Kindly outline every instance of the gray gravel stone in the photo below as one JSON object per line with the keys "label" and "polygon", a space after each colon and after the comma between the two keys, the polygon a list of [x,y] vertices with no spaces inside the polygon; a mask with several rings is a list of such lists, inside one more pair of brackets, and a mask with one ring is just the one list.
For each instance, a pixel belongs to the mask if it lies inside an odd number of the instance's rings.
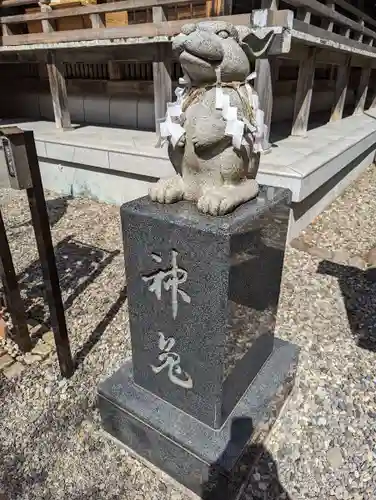
{"label": "gray gravel stone", "polygon": [[52,349],[51,345],[46,343],[41,342],[37,342],[39,343],[31,350],[32,354],[39,356],[43,359],[49,355]]}
{"label": "gray gravel stone", "polygon": [[8,354],[3,354],[0,358],[0,370],[2,370],[10,366],[14,361],[14,359]]}
{"label": "gray gravel stone", "polygon": [[304,241],[304,239],[299,237],[292,240],[291,239],[290,246],[293,248],[297,250],[303,251],[307,251],[307,253],[310,249],[310,245]]}
{"label": "gray gravel stone", "polygon": [[342,454],[340,448],[336,447],[332,448],[327,451],[327,459],[329,463],[332,468],[336,469],[342,466],[343,462],[343,459]]}
{"label": "gray gravel stone", "polygon": [[51,330],[43,334],[42,338],[44,342],[53,346],[55,345],[54,335],[52,331]]}
{"label": "gray gravel stone", "polygon": [[314,246],[309,248],[309,252],[312,256],[317,257],[323,260],[330,260],[333,258],[333,254],[330,250],[326,248],[323,248],[315,247]]}
{"label": "gray gravel stone", "polygon": [[37,362],[40,362],[42,358],[40,356],[29,353],[27,353],[22,357],[21,358],[25,364],[29,365],[33,364]]}
{"label": "gray gravel stone", "polygon": [[25,366],[18,362],[15,362],[7,368],[6,368],[2,371],[6,378],[11,379],[18,377],[21,375],[25,368]]}
{"label": "gray gravel stone", "polygon": [[366,259],[368,266],[372,267],[376,267],[376,247],[373,247],[367,252]]}
{"label": "gray gravel stone", "polygon": [[358,269],[364,270],[366,267],[366,262],[359,256],[354,256],[350,258],[348,264],[353,267],[360,268]]}
{"label": "gray gravel stone", "polygon": [[344,250],[337,250],[333,252],[331,259],[334,263],[345,265],[348,264],[350,257],[350,255],[348,251]]}

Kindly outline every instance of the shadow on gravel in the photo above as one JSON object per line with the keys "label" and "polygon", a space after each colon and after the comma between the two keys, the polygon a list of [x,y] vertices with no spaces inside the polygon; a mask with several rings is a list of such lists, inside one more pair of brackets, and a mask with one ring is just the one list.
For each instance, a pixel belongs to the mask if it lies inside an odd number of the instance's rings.
{"label": "shadow on gravel", "polygon": [[365,271],[352,267],[337,264],[327,261],[323,261],[319,264],[318,273],[332,276],[337,278],[344,301],[350,327],[354,337],[358,346],[364,349],[376,352],[376,279],[375,270]]}
{"label": "shadow on gravel", "polygon": [[103,318],[98,324],[88,339],[75,355],[74,360],[75,369],[81,364],[93,348],[101,338],[107,327],[115,317],[126,300],[127,296],[127,289],[125,286],[119,293],[119,297],[107,312]]}
{"label": "shadow on gravel", "polygon": [[[91,420],[96,407],[88,392],[79,393],[72,387],[69,391],[77,394],[74,398],[69,397],[63,404],[57,392],[50,400],[48,411],[44,411],[36,421],[30,423],[29,430],[23,440],[14,440],[11,447],[6,448],[0,443],[0,500],[11,500],[25,499],[52,500],[56,492],[56,480],[60,484],[58,491],[70,500],[91,500],[95,498],[109,500],[116,500],[120,498],[130,498],[133,492],[137,493],[142,482],[142,473],[139,482],[126,474],[126,462],[120,453],[107,457],[106,452],[107,447],[112,445],[98,429],[98,424]],[[289,495],[280,483],[276,463],[268,450],[262,445],[251,445],[246,448],[245,456],[230,483],[220,472],[223,463],[230,459],[237,441],[247,439],[252,433],[252,421],[248,418],[240,418],[233,421],[230,441],[218,462],[212,465],[208,482],[204,484],[200,498],[207,500],[291,500]],[[107,482],[105,478],[109,473],[117,488],[117,494],[100,486],[102,482]],[[89,463],[90,472],[86,470],[86,459],[88,455],[98,455],[98,460]],[[64,467],[56,478],[58,464],[64,459]],[[4,396],[2,384],[2,377],[0,374],[0,395]],[[76,449],[71,447],[74,443],[78,445]],[[79,476],[84,473],[85,481]],[[10,384],[7,391],[13,391]],[[150,491],[150,497],[157,498]],[[119,476],[123,480],[119,484]],[[232,488],[236,483],[236,491]],[[69,471],[74,471],[73,477]]]}
{"label": "shadow on gravel", "polygon": [[[92,283],[120,252],[119,250],[111,251],[105,250],[98,247],[85,244],[75,239],[73,234],[65,238],[56,245],[55,250],[56,262],[58,270],[60,283],[63,299],[64,309],[67,310],[84,290]],[[20,288],[28,316],[40,321],[48,321],[49,314],[47,304],[44,295],[45,286],[42,278],[40,261],[36,260],[21,273],[18,278]]]}
{"label": "shadow on gravel", "polygon": [[[107,440],[100,435],[94,422],[98,419],[96,408],[96,392],[91,379],[87,380],[84,372],[76,374],[68,381],[63,379],[46,397],[39,413],[27,422],[18,422],[14,417],[15,408],[23,401],[22,407],[30,407],[32,414],[33,400],[30,396],[30,384],[46,382],[35,382],[35,378],[29,381],[27,371],[24,378],[15,381],[7,379],[0,373],[0,421],[7,425],[0,425],[0,500],[19,500],[29,498],[41,500],[52,500],[56,492],[54,482],[57,461],[64,459],[64,471],[59,471],[58,482],[60,483],[59,492],[65,491],[65,498],[72,500],[90,500],[95,499],[118,500],[120,495],[104,492],[101,484],[106,474],[106,455],[97,461],[98,467],[90,470],[90,474],[97,479],[91,479],[95,484],[86,488],[81,483],[80,476],[74,477],[66,470],[70,468],[86,473],[84,459],[79,466],[75,461],[74,454],[100,454]],[[76,368],[89,353],[101,338],[107,327],[116,316],[128,296],[125,287],[119,291],[118,297],[95,328],[89,338],[77,353],[74,360]],[[117,476],[117,464],[112,464],[113,474]],[[3,433],[12,436],[10,440],[6,440]],[[119,461],[123,461],[123,456],[119,453]],[[70,450],[70,455],[65,453],[66,449]],[[129,490],[131,486],[127,485],[124,489]],[[69,492],[64,490],[69,486]],[[42,373],[40,379],[44,378]]]}
{"label": "shadow on gravel", "polygon": [[[216,463],[212,464],[210,468],[208,481],[203,485],[201,499],[206,500],[248,500],[252,499],[273,500],[292,500],[280,483],[276,463],[267,449],[261,444],[246,444],[252,438],[253,430],[252,420],[247,417],[233,419],[231,426],[231,436],[226,448]],[[235,466],[230,478],[225,472],[226,464],[231,464],[234,459],[234,452],[244,447],[242,459]]]}
{"label": "shadow on gravel", "polygon": [[[60,220],[65,214],[67,210],[68,206],[68,202],[74,198],[71,195],[59,197],[51,200],[46,200],[47,209],[50,225],[52,227],[57,224]],[[16,229],[22,228],[26,226],[31,225],[31,217],[27,220],[19,224],[13,225],[7,225],[7,229],[11,234]]]}

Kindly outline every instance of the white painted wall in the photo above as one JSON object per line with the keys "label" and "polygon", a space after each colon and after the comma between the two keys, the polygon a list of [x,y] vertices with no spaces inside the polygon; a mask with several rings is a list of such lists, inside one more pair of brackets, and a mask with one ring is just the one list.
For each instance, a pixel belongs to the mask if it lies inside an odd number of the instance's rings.
{"label": "white painted wall", "polygon": [[[117,95],[112,97],[96,95],[73,95],[68,95],[68,103],[72,121],[78,123],[87,123],[95,125],[105,125],[144,130],[154,130],[154,102],[149,98]],[[18,91],[12,92],[10,88],[7,92],[7,99],[2,99],[0,103],[0,115],[4,118],[12,118],[17,117],[24,118],[54,120],[52,101],[49,93],[38,91]]]}

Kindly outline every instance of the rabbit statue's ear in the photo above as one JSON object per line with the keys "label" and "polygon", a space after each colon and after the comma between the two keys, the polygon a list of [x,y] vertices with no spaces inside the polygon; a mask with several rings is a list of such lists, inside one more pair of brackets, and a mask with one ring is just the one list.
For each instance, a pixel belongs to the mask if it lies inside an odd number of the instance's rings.
{"label": "rabbit statue's ear", "polygon": [[254,60],[255,59],[266,55],[271,45],[274,38],[274,34],[273,30],[269,31],[263,38],[257,37],[255,30],[247,26],[237,26],[237,29],[239,37],[239,42],[242,48],[247,55],[250,60]]}

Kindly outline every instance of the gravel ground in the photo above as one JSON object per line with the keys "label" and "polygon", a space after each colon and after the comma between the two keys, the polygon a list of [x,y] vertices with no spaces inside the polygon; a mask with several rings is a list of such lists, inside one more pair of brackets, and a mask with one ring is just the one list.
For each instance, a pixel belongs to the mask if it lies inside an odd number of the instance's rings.
{"label": "gravel ground", "polygon": [[[9,381],[0,375],[0,487],[6,499],[133,500],[187,500],[187,496],[125,452],[120,450],[102,434],[95,404],[96,388],[99,381],[114,372],[130,352],[118,208],[85,200],[55,199],[54,195],[47,195],[56,248],[70,250],[69,262],[64,262],[63,251],[58,256],[72,348],[78,360],[78,369],[69,381],[60,379],[55,355],[50,366],[30,366],[17,381]],[[367,281],[362,271],[320,260],[290,247],[287,251],[277,334],[300,345],[301,355],[295,389],[266,444],[262,458],[242,496],[242,500],[261,499],[374,500],[376,496],[376,418],[375,352],[373,314],[376,304],[376,284]],[[370,183],[374,171],[368,170],[355,188],[349,189],[323,216],[308,232],[329,247],[341,248],[342,243],[353,248],[360,242],[365,249],[373,246],[371,225],[376,216],[375,183]],[[48,319],[48,315],[38,295],[43,289],[35,262],[36,253],[24,194],[0,190],[0,200],[17,269],[25,290],[33,290],[28,305],[33,316]]]}
{"label": "gravel ground", "polygon": [[332,204],[330,208],[322,213],[299,237],[309,244],[321,248],[327,248],[333,251],[339,250],[347,252],[353,255],[360,255],[364,257],[370,249],[376,246],[376,235],[372,236],[374,232],[376,187],[376,170],[375,165],[371,165],[361,177],[354,183]]}

